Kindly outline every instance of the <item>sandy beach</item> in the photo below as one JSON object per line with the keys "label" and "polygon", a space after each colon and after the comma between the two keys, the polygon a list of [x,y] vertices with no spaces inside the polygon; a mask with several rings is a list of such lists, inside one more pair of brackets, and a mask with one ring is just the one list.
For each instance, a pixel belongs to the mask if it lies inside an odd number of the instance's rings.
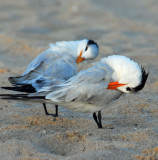
{"label": "sandy beach", "polygon": [[[98,129],[93,119],[91,114],[86,114],[76,113],[59,106],[59,117],[55,118],[45,115],[42,104],[7,100],[0,100],[0,160],[97,160],[158,160],[158,1],[154,0],[144,0],[140,1],[134,0],[102,0],[98,1],[90,0],[82,0],[78,1],[70,0],[65,1],[59,0],[0,0],[0,86],[9,86],[8,77],[12,76],[19,75],[25,70],[29,62],[40,53],[48,48],[49,43],[66,40],[79,40],[84,38],[96,40],[100,48],[100,54],[94,61],[84,62],[79,64],[78,71],[90,66],[92,62],[97,61],[101,58],[109,55],[118,54],[127,56],[146,67],[150,73],[147,83],[143,90],[136,94],[126,94],[116,101],[102,111],[102,117],[103,129]],[[48,105],[49,112],[54,112],[54,106]],[[0,89],[0,94],[13,92]]]}

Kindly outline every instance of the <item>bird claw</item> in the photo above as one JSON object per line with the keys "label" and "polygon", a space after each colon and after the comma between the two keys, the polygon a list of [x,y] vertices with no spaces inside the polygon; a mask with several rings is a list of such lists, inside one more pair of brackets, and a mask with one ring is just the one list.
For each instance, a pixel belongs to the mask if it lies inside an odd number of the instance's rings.
{"label": "bird claw", "polygon": [[51,114],[47,112],[46,115],[54,117],[58,117],[59,116],[55,114]]}

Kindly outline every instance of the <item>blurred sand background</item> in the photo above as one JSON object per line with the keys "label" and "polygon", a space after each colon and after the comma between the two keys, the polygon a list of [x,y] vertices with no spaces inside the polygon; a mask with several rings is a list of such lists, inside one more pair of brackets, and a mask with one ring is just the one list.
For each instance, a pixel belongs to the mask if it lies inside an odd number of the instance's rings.
{"label": "blurred sand background", "polygon": [[[60,117],[55,119],[50,116],[45,116],[43,109],[42,104],[33,104],[14,101],[0,100],[0,160],[97,160],[128,160],[132,159],[141,160],[154,160],[158,159],[158,64],[158,0],[144,0],[140,1],[134,0],[81,0],[77,1],[71,0],[0,0],[0,86],[5,86],[9,85],[7,78],[14,75],[20,75],[25,69],[28,63],[37,55],[47,48],[49,43],[65,40],[77,40],[85,38],[92,39],[98,42],[100,49],[100,54],[96,61],[105,56],[115,54],[125,55],[146,66],[150,72],[148,83],[140,93],[133,95],[125,95],[108,108],[106,108],[102,111],[103,121],[103,129],[98,129],[91,115],[87,114],[74,113],[61,107],[59,109]],[[90,66],[85,62],[79,65],[79,70]],[[50,104],[48,107],[50,112],[54,112],[54,108]],[[12,93],[7,91],[0,89],[0,93]]]}

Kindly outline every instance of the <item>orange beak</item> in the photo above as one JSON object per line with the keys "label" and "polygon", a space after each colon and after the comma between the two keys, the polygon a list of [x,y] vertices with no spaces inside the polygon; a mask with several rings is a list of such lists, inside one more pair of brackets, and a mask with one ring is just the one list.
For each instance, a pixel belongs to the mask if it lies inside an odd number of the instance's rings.
{"label": "orange beak", "polygon": [[80,57],[82,56],[82,49],[80,53],[80,54],[77,58],[76,63],[78,64],[84,60],[85,58]]}
{"label": "orange beak", "polygon": [[127,84],[121,84],[117,81],[115,82],[110,82],[107,88],[108,89],[116,90],[117,88],[123,86]]}

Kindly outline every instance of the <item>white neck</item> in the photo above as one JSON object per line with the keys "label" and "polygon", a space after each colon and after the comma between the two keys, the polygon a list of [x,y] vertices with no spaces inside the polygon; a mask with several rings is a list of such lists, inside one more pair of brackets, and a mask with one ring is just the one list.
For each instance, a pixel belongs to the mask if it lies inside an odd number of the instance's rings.
{"label": "white neck", "polygon": [[50,44],[50,48],[53,50],[54,50],[60,54],[64,54],[62,55],[68,54],[72,56],[72,57],[76,59],[80,53],[82,49],[84,43],[88,42],[87,41],[85,38],[84,40],[78,41],[65,41],[57,42],[54,44]]}

